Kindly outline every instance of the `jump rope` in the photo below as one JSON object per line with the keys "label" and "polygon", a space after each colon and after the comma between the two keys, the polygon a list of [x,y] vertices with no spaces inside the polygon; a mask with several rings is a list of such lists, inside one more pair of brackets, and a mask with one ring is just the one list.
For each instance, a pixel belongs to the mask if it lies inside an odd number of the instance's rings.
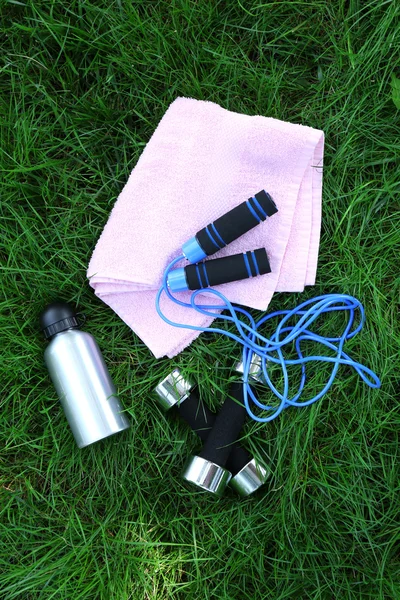
{"label": "jump rope", "polygon": [[[160,317],[171,326],[204,332],[218,333],[234,340],[243,347],[243,401],[248,415],[257,422],[264,423],[275,419],[287,406],[304,407],[312,404],[323,397],[332,386],[340,365],[351,366],[370,388],[379,388],[381,383],[377,375],[369,368],[351,358],[343,349],[345,342],[355,337],[362,329],[365,323],[365,308],[357,298],[344,294],[329,294],[315,297],[300,304],[292,310],[282,310],[264,315],[256,321],[248,311],[231,303],[223,294],[210,286],[258,276],[271,272],[267,255],[264,248],[249,252],[203,262],[207,258],[263,221],[273,216],[278,210],[271,196],[263,190],[202,229],[182,246],[182,253],[167,266],[156,299],[156,308]],[[219,328],[196,326],[172,321],[161,311],[160,300],[163,293],[174,303],[212,318],[217,317],[235,326],[236,333]],[[330,363],[334,366],[327,382],[321,391],[310,399],[299,402],[307,381],[306,365],[311,362]],[[347,314],[347,322],[340,336],[329,337],[312,331],[310,327],[331,313],[337,312]],[[275,405],[261,403],[252,389],[251,366],[258,355],[263,382],[278,399]],[[305,356],[301,344],[308,341],[317,343],[334,352],[334,356],[317,355]],[[301,366],[301,377],[296,392],[290,395],[289,369],[296,365]],[[268,370],[268,363],[280,366],[284,388],[280,391],[275,385]],[[258,330],[268,322],[280,317],[274,332],[269,338]],[[198,304],[198,295],[213,295],[221,302],[208,305]],[[185,290],[193,290],[189,302],[181,301],[173,294]],[[267,416],[259,416],[253,412],[252,405],[267,412]],[[186,259],[191,263],[185,267],[175,268],[177,264]],[[287,358],[289,351],[293,352],[293,344],[298,358]]]}

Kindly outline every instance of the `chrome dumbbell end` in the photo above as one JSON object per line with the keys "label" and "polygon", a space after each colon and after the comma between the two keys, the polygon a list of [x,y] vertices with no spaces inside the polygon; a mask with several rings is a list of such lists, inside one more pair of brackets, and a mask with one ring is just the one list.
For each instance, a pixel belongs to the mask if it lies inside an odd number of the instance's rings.
{"label": "chrome dumbbell end", "polygon": [[[258,354],[253,353],[250,365],[249,374],[249,378],[259,383],[265,383],[262,364],[262,359]],[[235,367],[235,371],[241,375],[243,375],[244,371],[244,364],[242,360],[237,363]]]}
{"label": "chrome dumbbell end", "polygon": [[182,475],[184,480],[194,485],[221,498],[232,477],[231,473],[226,469],[210,461],[199,456],[191,456],[188,460],[184,468]]}
{"label": "chrome dumbbell end", "polygon": [[183,376],[178,368],[176,368],[158,384],[154,390],[159,405],[163,410],[167,411],[187,399],[191,391],[195,386],[188,378]]}
{"label": "chrome dumbbell end", "polygon": [[234,476],[230,479],[230,486],[242,497],[246,497],[252,494],[266,482],[270,475],[270,471],[265,468],[257,459],[253,458]]}

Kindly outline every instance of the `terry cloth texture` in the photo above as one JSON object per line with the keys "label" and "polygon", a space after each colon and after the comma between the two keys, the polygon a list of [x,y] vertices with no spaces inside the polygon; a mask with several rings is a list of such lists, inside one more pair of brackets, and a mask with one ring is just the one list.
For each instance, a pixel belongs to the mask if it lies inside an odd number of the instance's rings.
{"label": "terry cloth texture", "polygon": [[[320,237],[324,133],[319,130],[262,116],[252,116],[231,112],[214,103],[186,98],[177,98],[168,109],[141,155],[118,199],[94,250],[88,269],[88,276],[97,296],[112,308],[144,342],[156,357],[176,355],[197,337],[200,333],[170,326],[161,320],[155,309],[155,299],[166,265],[181,253],[181,246],[199,230],[226,212],[264,188],[273,198],[280,211],[213,256],[214,258],[265,247],[270,261],[272,273],[251,279],[217,287],[231,302],[266,311],[274,291],[298,292],[315,283]],[[166,315],[174,321],[207,327],[213,320],[173,304],[164,296],[161,305]],[[188,302],[189,293],[180,293],[179,298]],[[215,299],[208,298],[208,303],[215,303]]]}

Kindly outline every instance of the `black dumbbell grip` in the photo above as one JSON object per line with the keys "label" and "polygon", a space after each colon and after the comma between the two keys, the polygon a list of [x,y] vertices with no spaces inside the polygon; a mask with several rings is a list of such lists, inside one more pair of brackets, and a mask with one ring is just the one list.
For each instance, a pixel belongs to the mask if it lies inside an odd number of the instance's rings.
{"label": "black dumbbell grip", "polygon": [[[180,416],[200,438],[204,443],[207,438],[216,420],[216,414],[211,411],[200,399],[196,391],[192,391],[189,397],[179,404],[177,411]],[[226,465],[227,469],[234,475],[240,471],[246,464],[252,460],[252,457],[248,451],[243,448],[237,443],[232,446]]]}
{"label": "black dumbbell grip", "polygon": [[185,271],[186,279],[189,290],[194,290],[245,279],[259,275],[266,274],[271,272],[269,261],[265,248],[261,248],[256,250],[207,261],[186,266]]}
{"label": "black dumbbell grip", "polygon": [[234,476],[246,465],[250,462],[253,458],[249,452],[237,443],[236,443],[230,448],[232,448],[225,466],[232,475]]}
{"label": "black dumbbell grip", "polygon": [[200,399],[196,392],[197,391],[192,391],[188,397],[183,402],[179,403],[177,410],[179,415],[201,439],[202,441],[206,440],[215,421],[216,416]]}
{"label": "black dumbbell grip", "polygon": [[220,466],[225,467],[232,449],[232,445],[236,442],[244,423],[247,413],[243,401],[243,383],[239,381],[233,383],[230,387],[229,394],[216,418],[214,425],[205,442],[199,456]]}
{"label": "black dumbbell grip", "polygon": [[277,208],[271,196],[264,190],[262,190],[246,201],[237,206],[198,232],[195,237],[207,256],[210,256],[247,232],[263,221],[277,212]]}

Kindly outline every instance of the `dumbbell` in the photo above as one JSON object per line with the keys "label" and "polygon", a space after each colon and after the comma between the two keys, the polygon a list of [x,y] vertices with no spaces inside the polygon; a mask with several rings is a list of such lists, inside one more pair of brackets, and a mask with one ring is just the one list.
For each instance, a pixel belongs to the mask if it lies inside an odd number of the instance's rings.
{"label": "dumbbell", "polygon": [[[210,492],[222,496],[228,482],[243,496],[251,494],[264,483],[268,475],[266,470],[253,459],[242,465],[237,463],[233,454],[236,442],[244,423],[247,413],[243,400],[243,381],[236,381],[231,384],[228,396],[216,417],[213,426],[204,443],[202,450],[198,455],[190,457],[183,470],[183,477],[186,481]],[[261,360],[259,356],[253,355],[249,375],[255,381],[263,382]],[[241,361],[236,367],[236,371],[243,374],[243,364]],[[232,472],[233,478],[229,479]]]}
{"label": "dumbbell", "polygon": [[[228,483],[242,496],[248,496],[262,485],[266,480],[269,474],[265,468],[245,450],[238,443],[231,446],[226,469],[221,469],[219,465],[211,463],[203,464],[199,462],[192,467],[192,476],[196,481],[197,485],[217,495],[221,495]],[[211,412],[206,405],[202,404],[191,382],[182,376],[179,369],[175,369],[171,374],[161,381],[155,389],[160,406],[165,410],[175,407],[182,419],[186,421],[195,433],[205,442],[216,419],[215,413]]]}

